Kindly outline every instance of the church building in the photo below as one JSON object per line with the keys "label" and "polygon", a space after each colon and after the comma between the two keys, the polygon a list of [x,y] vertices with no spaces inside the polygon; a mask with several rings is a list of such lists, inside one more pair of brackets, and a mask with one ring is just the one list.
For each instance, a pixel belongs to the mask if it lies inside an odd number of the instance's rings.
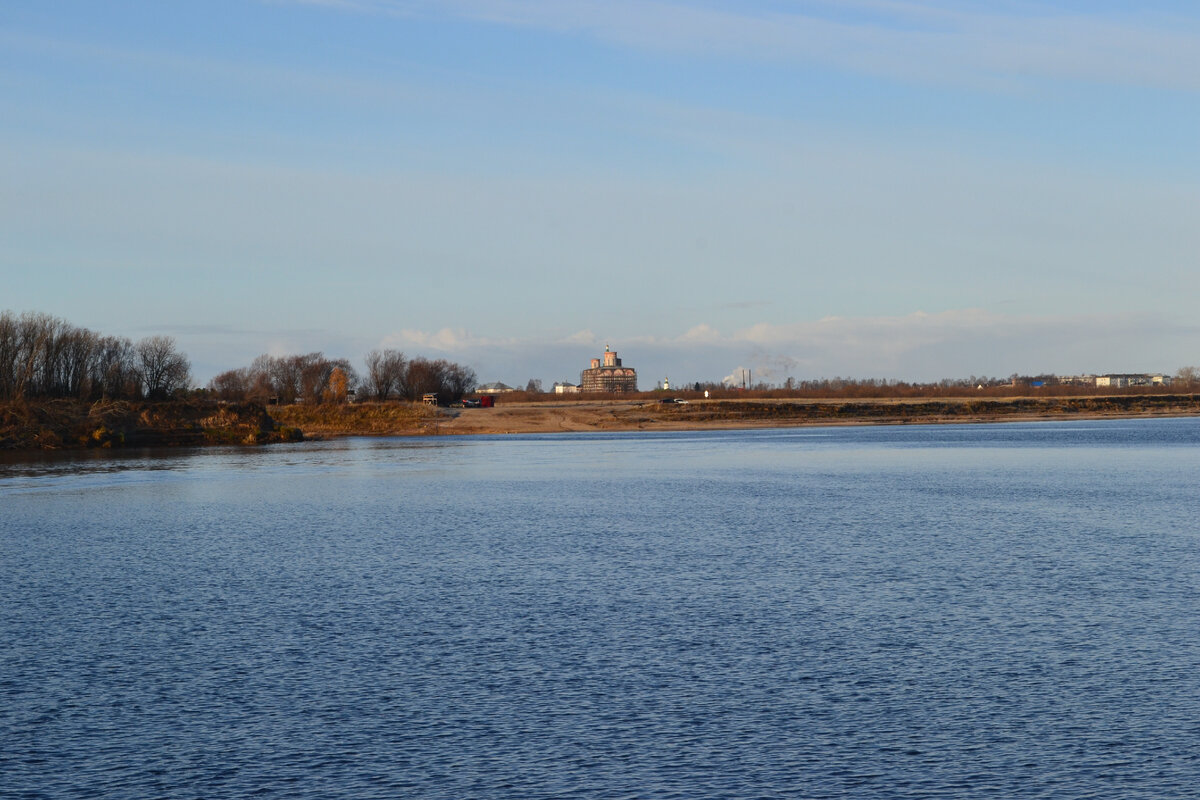
{"label": "church building", "polygon": [[596,358],[591,359],[591,367],[582,371],[580,392],[616,393],[637,392],[636,370],[630,367],[624,367],[616,352],[609,349],[607,345],[602,359]]}

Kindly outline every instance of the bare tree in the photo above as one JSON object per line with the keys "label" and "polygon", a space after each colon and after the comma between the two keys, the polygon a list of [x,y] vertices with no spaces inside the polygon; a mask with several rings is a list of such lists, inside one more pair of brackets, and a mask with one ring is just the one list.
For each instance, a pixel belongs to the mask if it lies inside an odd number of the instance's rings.
{"label": "bare tree", "polygon": [[300,376],[300,395],[306,403],[320,403],[327,399],[331,380],[335,370],[340,370],[346,382],[346,392],[356,387],[358,376],[352,365],[345,359],[327,359],[320,351],[293,357],[297,362]]}
{"label": "bare tree", "polygon": [[135,346],[126,338],[105,337],[47,314],[29,312],[18,316],[4,311],[0,316],[0,398],[35,397],[73,397],[81,399],[98,399],[104,397],[141,397],[144,390],[157,396],[165,396],[187,384],[189,367],[186,357],[175,349],[174,341],[166,337],[151,337]]}
{"label": "bare tree", "polygon": [[332,371],[332,365],[320,351],[308,354],[293,357],[299,361],[300,381],[300,394],[304,401],[310,403],[320,403],[323,399],[329,376]]}
{"label": "bare tree", "polygon": [[92,398],[97,399],[101,397],[115,398],[132,397],[140,393],[139,381],[134,362],[134,347],[129,339],[121,337],[102,337],[96,344],[90,369],[91,373],[89,380]]}
{"label": "bare tree", "polygon": [[340,370],[344,385],[336,395],[347,394],[357,389],[359,378],[357,372],[347,359],[327,359],[321,352],[284,356],[261,355],[247,368],[226,371],[215,377],[208,387],[222,399],[241,399],[267,403],[274,399],[283,404],[299,402],[320,403],[329,400],[330,381],[336,370]]}
{"label": "bare tree", "polygon": [[135,347],[136,367],[146,396],[155,399],[165,398],[186,387],[190,379],[190,364],[186,356],[178,351],[173,338],[166,336],[152,336],[139,341]]}
{"label": "bare tree", "polygon": [[92,331],[74,326],[61,319],[42,313],[27,313],[17,317],[7,311],[0,315],[0,397],[87,397],[91,392],[92,367],[100,337]]}
{"label": "bare tree", "polygon": [[407,362],[403,353],[398,350],[372,350],[365,358],[367,373],[364,385],[365,393],[376,400],[386,400],[393,395],[400,396],[405,393],[405,377]]}
{"label": "bare tree", "polygon": [[226,370],[212,378],[208,385],[209,390],[219,399],[234,402],[245,401],[248,397],[252,383],[252,371],[248,368]]}
{"label": "bare tree", "polygon": [[441,389],[443,378],[442,366],[439,362],[420,357],[408,361],[405,380],[405,394],[408,400],[413,401],[418,399],[427,393],[438,393]]}
{"label": "bare tree", "polygon": [[301,396],[301,375],[304,364],[302,357],[289,356],[285,357],[268,358],[271,381],[275,394],[281,404],[292,404]]}
{"label": "bare tree", "polygon": [[61,349],[61,387],[65,396],[84,398],[92,394],[90,366],[101,338],[91,331],[81,328],[72,328],[63,342]]}
{"label": "bare tree", "polygon": [[426,393],[437,393],[440,399],[452,402],[459,399],[473,388],[476,382],[476,376],[473,370],[468,367],[441,359],[431,360],[417,357],[409,361],[405,381],[406,395],[409,400],[416,400]]}
{"label": "bare tree", "polygon": [[45,389],[42,377],[45,372],[45,363],[44,359],[46,343],[53,335],[59,321],[47,314],[27,313],[21,316],[18,328],[17,361],[14,376],[15,395],[36,396],[44,394]]}
{"label": "bare tree", "polygon": [[13,399],[18,395],[17,380],[18,367],[20,363],[20,330],[19,321],[16,316],[6,311],[0,314],[0,399]]}
{"label": "bare tree", "polygon": [[273,377],[273,358],[266,353],[256,358],[248,369],[248,386],[246,399],[266,403],[271,402],[272,398],[279,401],[279,392]]}
{"label": "bare tree", "polygon": [[463,395],[473,390],[477,381],[476,373],[470,367],[450,362],[442,362],[446,365],[443,391],[451,401],[461,399]]}

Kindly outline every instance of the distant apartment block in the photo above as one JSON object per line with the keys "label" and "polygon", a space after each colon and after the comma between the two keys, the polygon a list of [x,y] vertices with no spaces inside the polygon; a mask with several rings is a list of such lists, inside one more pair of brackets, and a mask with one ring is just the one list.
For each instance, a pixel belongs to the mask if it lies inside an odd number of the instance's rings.
{"label": "distant apartment block", "polygon": [[1171,380],[1169,376],[1161,374],[1108,374],[1106,375],[1096,376],[1095,383],[1096,387],[1105,387],[1120,388],[1140,386],[1169,385]]}
{"label": "distant apartment block", "polygon": [[1091,386],[1102,388],[1122,388],[1142,386],[1170,386],[1172,377],[1159,373],[1140,373],[1138,374],[1117,374],[1095,375],[1090,374],[1067,376],[1058,376],[1057,381],[1060,385]]}
{"label": "distant apartment block", "polygon": [[583,392],[612,393],[637,392],[637,381],[636,370],[630,367],[624,367],[616,352],[609,349],[607,345],[602,359],[592,358],[591,367],[582,371],[579,390]]}

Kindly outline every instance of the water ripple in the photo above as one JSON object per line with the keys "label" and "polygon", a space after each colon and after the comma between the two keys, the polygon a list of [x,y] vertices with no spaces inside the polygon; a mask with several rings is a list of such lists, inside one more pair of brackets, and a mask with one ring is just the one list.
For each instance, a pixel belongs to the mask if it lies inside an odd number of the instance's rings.
{"label": "water ripple", "polygon": [[259,450],[140,456],[108,464],[6,466],[0,487],[0,797],[535,798],[1183,798],[1200,796],[1199,559],[1191,511],[1200,463],[1196,420],[1136,423],[840,431],[468,440],[445,447],[396,439]]}

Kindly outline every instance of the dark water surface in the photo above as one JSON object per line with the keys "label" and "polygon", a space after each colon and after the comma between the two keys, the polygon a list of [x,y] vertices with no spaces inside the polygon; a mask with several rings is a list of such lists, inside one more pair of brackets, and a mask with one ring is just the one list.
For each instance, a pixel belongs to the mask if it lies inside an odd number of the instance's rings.
{"label": "dark water surface", "polygon": [[881,427],[734,432],[351,440],[263,448],[72,456],[0,463],[0,798],[772,798],[1200,798],[1200,419],[962,426]]}

